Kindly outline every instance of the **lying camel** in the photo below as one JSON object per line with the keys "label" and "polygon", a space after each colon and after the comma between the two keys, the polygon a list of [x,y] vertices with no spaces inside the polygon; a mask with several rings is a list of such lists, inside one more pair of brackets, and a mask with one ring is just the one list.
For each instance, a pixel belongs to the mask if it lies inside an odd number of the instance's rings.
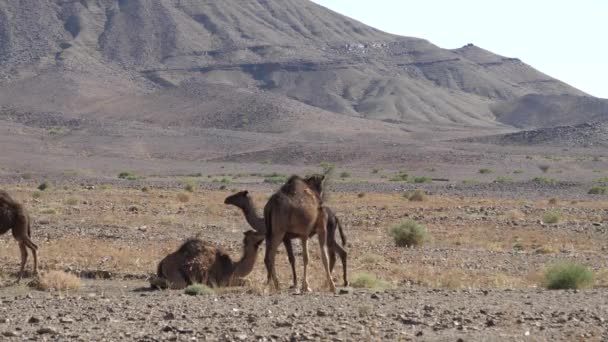
{"label": "lying camel", "polygon": [[31,223],[29,215],[25,207],[11,197],[7,192],[0,190],[0,235],[12,230],[13,237],[17,240],[21,254],[21,264],[17,282],[20,282],[23,276],[25,267],[28,256],[27,248],[31,250],[33,258],[33,274],[37,275],[37,251],[38,247],[31,239]]}
{"label": "lying camel", "polygon": [[[323,209],[327,215],[327,239],[330,268],[330,272],[333,272],[336,260],[336,252],[342,261],[344,286],[348,286],[347,269],[347,252],[337,243],[335,235],[337,227],[342,240],[342,244],[346,245],[346,239],[342,229],[342,225],[333,211],[329,208],[324,206]],[[229,196],[225,199],[224,204],[233,205],[241,209],[249,225],[255,230],[259,232],[265,233],[266,228],[264,218],[259,215],[252,198],[247,191],[242,191]],[[298,238],[296,234],[286,233],[283,241],[288,257],[291,266],[293,279],[293,288],[297,288],[297,276],[295,266],[295,259],[291,240]],[[309,237],[315,236],[316,231],[313,231]]]}
{"label": "lying camel", "polygon": [[240,286],[244,284],[243,279],[252,271],[256,261],[259,247],[264,240],[264,234],[250,230],[244,233],[243,248],[243,255],[239,261],[234,262],[228,254],[220,248],[200,239],[195,238],[187,240],[177,251],[166,256],[159,264],[157,270],[157,276],[150,281],[153,288],[169,289],[182,289],[194,283],[200,283],[211,287]]}

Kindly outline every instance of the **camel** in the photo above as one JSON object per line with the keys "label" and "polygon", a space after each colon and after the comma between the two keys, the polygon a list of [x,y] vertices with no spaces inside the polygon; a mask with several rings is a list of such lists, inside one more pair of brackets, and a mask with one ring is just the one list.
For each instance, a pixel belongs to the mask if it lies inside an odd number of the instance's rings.
{"label": "camel", "polygon": [[[327,215],[327,240],[330,265],[330,272],[333,274],[337,253],[342,261],[344,286],[348,286],[347,269],[347,252],[337,243],[335,235],[336,229],[338,229],[342,240],[342,244],[346,245],[346,240],[343,232],[341,223],[333,211],[329,208],[324,206],[323,209]],[[242,191],[229,196],[225,199],[224,203],[228,205],[233,205],[241,209],[244,215],[246,220],[254,230],[265,233],[266,228],[264,218],[258,215],[255,205],[248,191]],[[296,234],[286,233],[283,241],[288,257],[292,272],[293,282],[292,288],[297,288],[297,276],[295,266],[295,259],[291,240],[299,237]],[[309,237],[314,236],[317,232],[313,230]]]}
{"label": "camel", "polygon": [[259,247],[265,238],[264,234],[250,230],[244,233],[243,247],[244,253],[240,260],[235,262],[223,249],[197,238],[187,240],[177,251],[166,256],[158,265],[156,278],[151,280],[151,287],[164,289],[182,289],[195,283],[200,283],[211,287],[240,286],[244,284],[243,278],[247,276],[252,271],[256,261]]}
{"label": "camel", "polygon": [[21,254],[21,264],[19,273],[17,283],[21,282],[28,256],[27,248],[31,250],[33,257],[33,274],[37,276],[37,251],[38,247],[31,239],[31,224],[29,215],[24,206],[13,199],[7,192],[0,190],[0,235],[12,230],[13,237],[18,242]]}
{"label": "camel", "polygon": [[266,230],[266,252],[264,261],[268,272],[267,284],[273,284],[275,289],[280,289],[275,267],[275,257],[277,250],[287,233],[291,233],[301,239],[303,252],[303,269],[302,292],[311,292],[308,282],[307,268],[308,264],[308,239],[314,230],[317,234],[321,252],[321,259],[330,291],[335,292],[335,285],[330,273],[327,246],[327,215],[322,206],[324,175],[314,175],[305,179],[292,175],[288,180],[269,200],[264,209],[264,215]]}

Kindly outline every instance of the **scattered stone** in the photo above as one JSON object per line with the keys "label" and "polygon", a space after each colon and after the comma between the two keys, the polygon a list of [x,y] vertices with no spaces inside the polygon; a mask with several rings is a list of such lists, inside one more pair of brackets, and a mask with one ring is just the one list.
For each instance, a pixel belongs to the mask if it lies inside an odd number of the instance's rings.
{"label": "scattered stone", "polygon": [[48,326],[47,327],[43,327],[37,330],[37,333],[40,335],[48,334],[53,335],[57,335],[58,333],[58,332],[55,328]]}
{"label": "scattered stone", "polygon": [[33,316],[29,318],[28,323],[32,324],[36,324],[40,322],[41,320],[41,318],[36,316]]}

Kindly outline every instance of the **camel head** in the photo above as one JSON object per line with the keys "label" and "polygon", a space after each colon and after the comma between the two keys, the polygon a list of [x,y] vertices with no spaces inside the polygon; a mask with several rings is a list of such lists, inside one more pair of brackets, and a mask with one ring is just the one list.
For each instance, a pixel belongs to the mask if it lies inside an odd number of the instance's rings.
{"label": "camel head", "polygon": [[236,206],[240,208],[245,208],[247,204],[251,199],[249,195],[248,191],[245,190],[226,197],[224,204],[228,205],[232,205]]}
{"label": "camel head", "polygon": [[320,199],[324,198],[323,197],[323,185],[325,181],[325,175],[319,174],[315,174],[305,178],[304,181],[309,187],[317,193]]}
{"label": "camel head", "polygon": [[249,247],[247,246],[252,246],[257,250],[261,244],[265,239],[265,234],[263,233],[257,232],[253,230],[249,230],[249,231],[244,232],[244,238],[243,242],[244,246]]}

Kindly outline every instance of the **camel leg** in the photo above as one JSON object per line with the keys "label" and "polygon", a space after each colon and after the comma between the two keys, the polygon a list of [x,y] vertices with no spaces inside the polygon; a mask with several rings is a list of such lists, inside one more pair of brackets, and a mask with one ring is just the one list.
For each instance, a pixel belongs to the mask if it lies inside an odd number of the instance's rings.
{"label": "camel leg", "polygon": [[307,242],[307,238],[302,238],[302,242],[303,264],[303,275],[302,288],[302,292],[312,292],[312,291],[309,286],[307,276],[307,269],[309,258]]}
{"label": "camel leg", "polygon": [[330,269],[330,273],[333,274],[333,270],[335,265],[336,259],[336,251],[334,245],[330,245],[330,246],[328,249],[329,265]]}
{"label": "camel leg", "polygon": [[292,290],[297,288],[297,276],[295,262],[295,258],[294,256],[292,243],[290,239],[286,238],[283,241],[284,246],[285,246],[292,272],[293,285],[291,286]]}
{"label": "camel leg", "polygon": [[21,254],[21,265],[18,277],[17,283],[19,283],[23,277],[25,265],[26,264],[28,255],[25,243],[22,241],[18,241]]}
{"label": "camel leg", "polygon": [[336,288],[332,278],[329,266],[327,247],[327,239],[326,220],[326,216],[322,214],[318,222],[316,228],[320,246],[320,249],[323,266],[325,271],[330,290],[331,292],[335,292]]}
{"label": "camel leg", "polygon": [[266,252],[264,260],[265,264],[268,274],[267,283],[270,283],[271,279],[273,281],[275,289],[278,290],[280,289],[275,267],[275,257],[279,246],[283,240],[284,234],[277,234],[270,237],[270,243],[267,239],[267,245]]}
{"label": "camel leg", "polygon": [[32,253],[33,257],[33,274],[35,277],[38,273],[38,267],[37,252],[38,246],[31,241],[28,236],[28,238],[24,240],[25,245],[29,248]]}
{"label": "camel leg", "polygon": [[[347,276],[347,253],[341,246],[336,243],[333,244],[334,252],[338,254],[342,262],[343,270],[343,274],[344,286],[348,286],[349,284]],[[334,256],[334,263],[335,261],[335,254]]]}

